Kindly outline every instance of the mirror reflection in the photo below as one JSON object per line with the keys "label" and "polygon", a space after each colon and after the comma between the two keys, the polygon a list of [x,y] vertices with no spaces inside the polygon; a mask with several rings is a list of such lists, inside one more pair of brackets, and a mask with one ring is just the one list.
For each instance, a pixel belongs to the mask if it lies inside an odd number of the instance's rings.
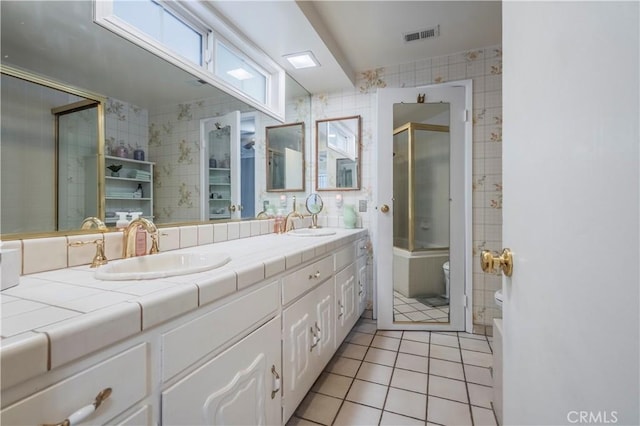
{"label": "mirror reflection", "polygon": [[98,155],[102,106],[100,101],[83,97],[76,94],[32,83],[8,74],[1,75],[3,125],[1,131],[2,148],[0,186],[1,206],[0,233],[77,230],[85,217],[98,216]]}
{"label": "mirror reflection", "polygon": [[360,188],[361,119],[360,115],[333,119],[316,120],[316,182],[317,190],[356,190]]}
{"label": "mirror reflection", "polygon": [[[58,180],[72,178],[84,185],[83,190],[65,187],[81,209],[60,198],[55,185],[57,176],[50,148],[37,141],[32,135],[47,132],[47,140],[54,140],[53,125],[41,120],[30,120],[27,127],[22,107],[9,108],[4,93],[12,90],[3,77],[2,86],[3,115],[2,218],[0,231],[5,238],[21,238],[36,233],[54,234],[63,229],[79,229],[85,217],[96,216],[113,226],[117,218],[115,211],[140,212],[158,224],[197,222],[211,219],[201,213],[203,206],[209,207],[212,192],[202,183],[203,141],[200,134],[200,120],[211,118],[215,122],[234,110],[241,114],[238,173],[243,176],[237,192],[242,195],[233,204],[243,212],[230,218],[254,217],[256,207],[268,200],[266,174],[265,126],[277,123],[275,119],[93,23],[93,2],[23,1],[3,1],[1,19],[2,66],[28,71],[32,76],[39,76],[62,87],[65,99],[42,108],[37,114],[51,116],[51,108],[74,103],[89,97],[70,96],[68,88],[80,88],[79,92],[100,94],[102,113],[98,113],[98,140],[92,146],[94,151],[83,155],[97,158],[92,175],[60,176]],[[290,77],[286,76],[286,107],[310,103],[310,95]],[[4,192],[4,184],[18,181],[10,166],[5,166],[5,161],[24,170],[38,170],[38,184],[21,178],[14,190]],[[18,158],[5,157],[5,133],[11,130],[26,148]],[[24,81],[23,93],[36,93],[43,90],[42,80]],[[71,216],[64,227],[56,224],[59,207],[66,206]],[[49,185],[34,209],[32,194],[40,184]],[[5,212],[21,217],[27,225],[4,220]],[[309,115],[289,114],[293,121],[309,121]],[[9,121],[28,128],[28,133],[9,126]],[[113,176],[107,166],[120,167],[119,176]],[[45,206],[50,210],[45,218],[36,215]],[[120,146],[126,149],[126,155],[117,155]],[[139,193],[138,185],[142,186],[142,197],[134,198]],[[135,157],[136,151],[143,151],[144,157]]]}
{"label": "mirror reflection", "polygon": [[394,321],[449,323],[449,303],[450,167],[449,103],[437,104],[394,104],[393,173],[393,197],[394,201],[393,220],[393,267]]}
{"label": "mirror reflection", "polygon": [[304,191],[304,122],[274,126],[266,127],[267,183],[267,191]]}

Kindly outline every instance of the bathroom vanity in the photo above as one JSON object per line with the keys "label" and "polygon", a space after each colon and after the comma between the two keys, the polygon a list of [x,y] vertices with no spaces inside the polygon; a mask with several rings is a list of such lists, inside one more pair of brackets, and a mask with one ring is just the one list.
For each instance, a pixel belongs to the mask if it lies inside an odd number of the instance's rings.
{"label": "bathroom vanity", "polygon": [[[337,230],[335,235],[305,238],[272,234],[190,248],[183,251],[226,251],[232,259],[227,265],[211,271],[163,279],[132,282],[112,282],[115,290],[131,286],[162,286],[159,290],[23,334],[24,338],[3,340],[2,360],[3,370],[1,424],[58,424],[81,408],[90,405],[101,391],[111,388],[111,393],[86,420],[92,424],[138,425],[253,424],[285,424],[358,319],[367,302],[367,230]],[[110,296],[109,282],[96,280],[87,266],[38,274],[38,278],[73,284],[85,280],[86,287],[105,289],[105,297]]]}

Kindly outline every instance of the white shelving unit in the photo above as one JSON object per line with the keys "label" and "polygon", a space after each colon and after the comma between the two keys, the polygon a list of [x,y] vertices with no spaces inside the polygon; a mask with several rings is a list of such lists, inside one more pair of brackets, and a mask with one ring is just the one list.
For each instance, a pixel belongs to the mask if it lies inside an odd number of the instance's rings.
{"label": "white shelving unit", "polygon": [[231,216],[229,208],[231,204],[231,184],[230,182],[231,168],[209,168],[209,219],[229,219]]}
{"label": "white shelving unit", "polygon": [[[112,216],[111,212],[123,211],[132,212],[141,211],[143,216],[150,219],[154,219],[153,212],[153,173],[154,163],[150,162],[111,156],[105,156],[105,223],[109,225],[114,224],[117,220],[117,216]],[[118,176],[114,176],[108,167],[112,165],[120,165],[123,167],[117,172]],[[143,194],[143,198],[135,198],[135,194],[138,184],[142,186]]]}

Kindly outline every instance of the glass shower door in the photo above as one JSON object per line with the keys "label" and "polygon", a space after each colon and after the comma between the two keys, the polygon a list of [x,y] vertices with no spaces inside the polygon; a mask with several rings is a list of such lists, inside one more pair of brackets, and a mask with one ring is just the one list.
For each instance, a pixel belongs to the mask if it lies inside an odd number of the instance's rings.
{"label": "glass shower door", "polygon": [[[393,147],[393,280],[394,300],[393,317],[395,322],[428,322],[449,323],[449,290],[448,281],[450,212],[450,138],[448,126],[407,122],[394,130]],[[448,116],[448,105],[442,104],[443,110],[440,114]]]}

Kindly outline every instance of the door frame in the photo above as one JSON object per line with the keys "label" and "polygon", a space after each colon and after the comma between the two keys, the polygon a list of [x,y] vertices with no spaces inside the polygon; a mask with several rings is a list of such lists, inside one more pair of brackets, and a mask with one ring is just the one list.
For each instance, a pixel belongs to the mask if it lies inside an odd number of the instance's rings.
{"label": "door frame", "polygon": [[[473,101],[472,103],[473,84],[471,79],[421,86],[406,89],[416,91],[420,90],[439,89],[450,87],[464,87],[464,115],[463,119],[464,137],[464,244],[464,258],[463,262],[464,280],[464,300],[463,304],[464,318],[464,330],[471,333],[473,329],[473,269],[472,265],[473,257],[472,234],[472,157],[473,129],[472,119]],[[379,221],[380,216],[379,207],[385,204],[392,205],[389,189],[392,184],[383,182],[376,176],[374,199],[375,213],[372,220],[372,243],[378,248],[392,240],[392,235],[378,235],[383,233]],[[391,140],[393,127],[390,119],[380,117],[392,107],[381,105],[380,94],[384,89],[379,89],[377,96],[377,106],[376,111],[378,124],[375,128],[375,139],[379,144]],[[391,329],[422,330],[443,330],[451,329],[450,323],[439,325],[435,323],[400,323],[394,324],[392,320],[390,325],[385,322],[384,328]],[[374,250],[374,259],[375,271],[373,279],[374,297],[374,318],[378,318],[378,326],[381,327],[380,312],[379,270],[381,266],[377,254],[378,250]],[[376,149],[375,155],[378,171],[389,167],[388,158],[381,158]],[[389,137],[380,136],[387,133]],[[391,228],[385,232],[393,232]]]}

